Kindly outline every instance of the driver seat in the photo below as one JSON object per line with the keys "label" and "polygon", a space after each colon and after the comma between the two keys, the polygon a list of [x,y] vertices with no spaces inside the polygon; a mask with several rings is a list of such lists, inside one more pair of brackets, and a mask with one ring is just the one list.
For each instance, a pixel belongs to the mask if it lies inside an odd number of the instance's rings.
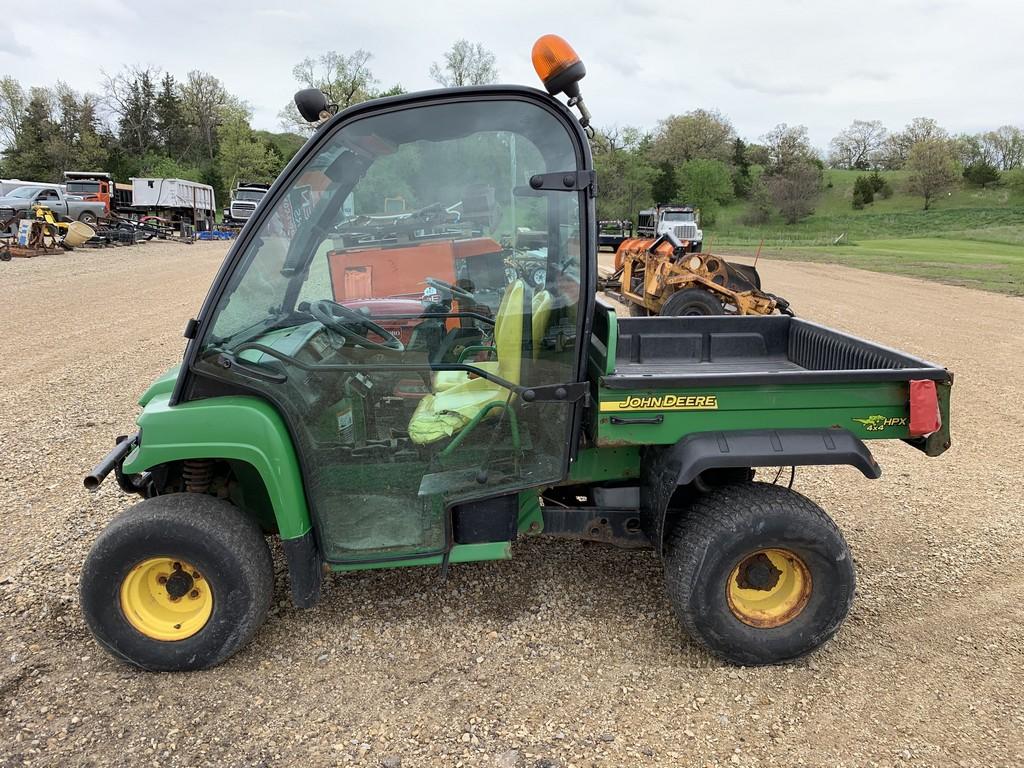
{"label": "driver seat", "polygon": [[[554,302],[551,293],[545,289],[534,294],[531,303],[532,358],[536,360],[542,347],[542,341],[548,325]],[[434,377],[434,391],[439,392],[444,391],[471,378],[469,372],[457,370],[451,371],[438,371]],[[511,292],[507,291],[501,302],[495,320],[495,339],[499,334],[502,320],[507,311],[507,300]],[[498,374],[498,360],[472,361],[474,366],[493,373]]]}
{"label": "driver seat", "polygon": [[[436,371],[433,379],[434,391],[438,392],[447,390],[456,385],[463,383],[470,378],[469,372],[461,370]],[[504,319],[508,312],[509,304],[513,293],[511,284],[503,295],[494,319],[494,336],[495,340],[499,337]],[[487,360],[485,361],[472,361],[473,365],[489,372],[498,374],[498,360]]]}
{"label": "driver seat", "polygon": [[[510,393],[507,389],[484,378],[470,378],[464,371],[451,371],[460,377],[458,382],[421,400],[410,421],[408,433],[414,443],[425,445],[451,436],[463,428],[478,414],[491,403],[507,401]],[[520,384],[524,334],[524,323],[527,317],[527,290],[525,282],[520,279],[511,284],[503,297],[495,323],[495,348],[497,360],[480,366],[515,384]]]}

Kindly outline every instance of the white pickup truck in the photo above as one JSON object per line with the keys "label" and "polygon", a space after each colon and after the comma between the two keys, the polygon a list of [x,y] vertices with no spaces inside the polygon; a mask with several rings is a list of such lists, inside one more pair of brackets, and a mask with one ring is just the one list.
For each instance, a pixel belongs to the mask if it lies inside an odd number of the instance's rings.
{"label": "white pickup truck", "polygon": [[97,220],[105,214],[105,205],[101,202],[89,202],[73,196],[66,196],[58,186],[23,186],[15,189],[0,198],[0,219],[8,218],[20,212],[30,213],[34,204],[46,205],[58,215],[81,221],[91,226],[96,224]]}

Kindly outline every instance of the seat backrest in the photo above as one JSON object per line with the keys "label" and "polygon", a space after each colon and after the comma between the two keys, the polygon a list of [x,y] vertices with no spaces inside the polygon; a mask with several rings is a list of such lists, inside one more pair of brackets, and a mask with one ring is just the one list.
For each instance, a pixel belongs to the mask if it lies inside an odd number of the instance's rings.
{"label": "seat backrest", "polygon": [[499,333],[503,317],[508,308],[508,305],[512,295],[512,285],[510,285],[503,295],[498,308],[494,316],[494,338],[496,339]]}
{"label": "seat backrest", "polygon": [[541,290],[534,295],[532,302],[532,357],[537,360],[541,347],[543,338],[549,322],[554,302],[552,294],[546,290]]}
{"label": "seat backrest", "polygon": [[520,376],[523,348],[524,303],[526,292],[525,281],[518,279],[508,286],[500,304],[495,320],[495,344],[498,361],[497,375],[516,384],[520,383]]}

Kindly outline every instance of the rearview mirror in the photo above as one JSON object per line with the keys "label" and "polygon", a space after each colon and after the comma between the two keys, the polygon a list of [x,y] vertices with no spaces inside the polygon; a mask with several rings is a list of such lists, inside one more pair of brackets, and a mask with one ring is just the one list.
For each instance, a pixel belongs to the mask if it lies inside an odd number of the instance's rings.
{"label": "rearview mirror", "polygon": [[331,115],[330,106],[327,95],[322,91],[316,88],[308,88],[298,91],[294,96],[294,102],[302,118],[308,122],[313,123]]}

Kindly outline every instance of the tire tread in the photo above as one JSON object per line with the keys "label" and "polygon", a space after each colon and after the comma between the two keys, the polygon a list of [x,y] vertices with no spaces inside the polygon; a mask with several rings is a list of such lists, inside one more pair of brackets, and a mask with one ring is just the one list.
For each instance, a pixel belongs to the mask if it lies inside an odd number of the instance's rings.
{"label": "tire tread", "polygon": [[[709,542],[724,525],[738,531],[748,529],[751,517],[766,516],[783,508],[798,510],[798,514],[808,515],[843,541],[841,531],[828,514],[809,498],[784,486],[751,481],[722,486],[696,498],[667,531],[665,546],[665,574],[674,613],[687,634],[702,647],[714,655],[724,657],[722,653],[708,642],[701,630],[701,623],[688,602],[676,598],[689,590],[707,554],[699,542]],[[826,640],[837,630],[853,602],[854,589],[850,588],[846,604],[838,614],[840,619],[821,633]],[[790,661],[813,652],[817,646],[786,660]]]}

